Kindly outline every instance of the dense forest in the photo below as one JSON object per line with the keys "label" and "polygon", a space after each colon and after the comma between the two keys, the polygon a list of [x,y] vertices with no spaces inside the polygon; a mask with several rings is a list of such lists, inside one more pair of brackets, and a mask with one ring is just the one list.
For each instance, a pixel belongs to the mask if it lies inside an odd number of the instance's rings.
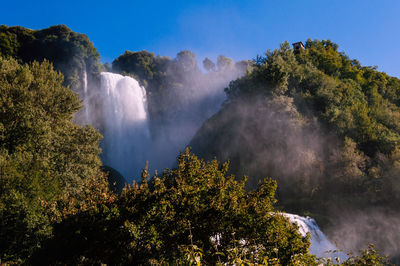
{"label": "dense forest", "polygon": [[[315,265],[333,263],[309,254],[310,240],[299,233],[296,225],[289,222],[279,211],[311,215],[333,236],[338,227],[347,225],[345,217],[357,222],[358,234],[367,236],[371,230],[361,224],[360,216],[349,215],[371,210],[376,214],[367,221],[375,229],[382,227],[380,218],[397,221],[396,207],[399,203],[400,173],[400,80],[389,76],[373,67],[365,67],[338,50],[338,45],[329,41],[307,40],[304,49],[293,50],[288,43],[253,60],[235,62],[224,56],[219,56],[216,66],[208,57],[203,62],[204,73],[199,68],[195,55],[189,51],[181,51],[174,60],[147,52],[125,52],[109,66],[99,63],[99,54],[87,36],[73,32],[65,26],[55,26],[42,30],[31,30],[20,27],[0,26],[0,240],[0,262],[8,264],[122,264]],[[135,77],[148,90],[148,103],[153,139],[161,134],[159,125],[180,119],[189,108],[200,108],[213,100],[206,97],[199,103],[191,102],[195,97],[184,98],[178,91],[189,90],[192,95],[228,79],[233,80],[225,90],[227,97],[220,110],[204,123],[190,143],[193,148],[180,152],[171,168],[152,174],[144,167],[141,177],[116,194],[115,181],[123,178],[114,173],[112,178],[105,173],[114,171],[101,164],[100,133],[92,127],[75,123],[82,105],[83,71],[87,72],[91,86],[97,87],[101,70],[110,70]],[[386,232],[374,231],[372,240],[365,238],[362,243],[350,242],[349,250],[363,248],[371,240],[383,251],[389,242],[398,240],[398,232],[391,232],[393,228],[383,227]],[[350,257],[343,265],[383,265],[389,263],[370,246],[355,257]],[[399,250],[384,250],[393,259],[399,254]]]}

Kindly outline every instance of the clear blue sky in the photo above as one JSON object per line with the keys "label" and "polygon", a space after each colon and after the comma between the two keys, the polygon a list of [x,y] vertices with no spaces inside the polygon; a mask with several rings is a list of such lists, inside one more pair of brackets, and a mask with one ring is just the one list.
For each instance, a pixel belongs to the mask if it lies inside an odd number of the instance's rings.
{"label": "clear blue sky", "polygon": [[269,49],[277,48],[282,41],[296,42],[300,40],[304,41],[308,38],[329,39],[339,44],[339,50],[345,51],[351,58],[356,58],[364,65],[377,65],[381,71],[400,78],[400,0],[312,0],[308,1],[262,0],[223,1],[219,0],[153,1],[111,1],[73,0],[67,1],[3,0],[0,11],[0,24],[19,25],[33,29],[41,29],[56,24],[65,24],[75,31],[87,34],[100,53],[104,62],[110,62],[126,50],[136,51],[144,49],[162,55],[174,57],[180,50],[187,49],[195,52],[200,62],[206,55],[214,60],[221,53],[236,60],[253,58]]}

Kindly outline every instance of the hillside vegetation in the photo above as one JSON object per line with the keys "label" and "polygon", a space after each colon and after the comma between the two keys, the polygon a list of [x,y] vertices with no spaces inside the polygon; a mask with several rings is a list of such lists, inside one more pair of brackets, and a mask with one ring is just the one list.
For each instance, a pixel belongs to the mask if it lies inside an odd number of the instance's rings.
{"label": "hillside vegetation", "polygon": [[[387,214],[396,216],[400,200],[400,80],[378,71],[375,67],[362,66],[357,60],[352,60],[344,53],[338,51],[338,45],[329,41],[308,40],[305,45],[305,50],[300,49],[295,51],[287,43],[283,43],[280,48],[257,58],[252,72],[243,77],[231,82],[226,92],[228,98],[222,109],[205,123],[190,143],[195,153],[204,158],[230,159],[233,167],[231,172],[239,175],[245,173],[252,177],[249,181],[249,189],[253,188],[259,179],[269,176],[278,181],[278,199],[282,208],[288,211],[305,214],[310,214],[327,229],[340,225],[338,218],[346,216],[353,217],[354,211],[379,209],[380,221],[368,221],[369,226],[376,226],[385,219]],[[388,236],[388,232],[377,230],[374,234],[379,238]],[[355,228],[361,235],[366,224],[357,224],[362,230]],[[399,233],[390,231],[396,241],[400,239]],[[383,246],[388,239],[382,239]]]}
{"label": "hillside vegetation", "polygon": [[67,88],[62,86],[63,76],[59,73],[54,71],[51,64],[47,61],[40,63],[35,62],[29,65],[20,65],[13,59],[0,59],[0,183],[0,210],[1,232],[0,256],[2,260],[13,260],[27,257],[39,246],[41,241],[52,235],[51,223],[57,220],[64,207],[73,207],[75,203],[82,204],[87,200],[85,193],[86,189],[96,175],[100,177],[95,181],[101,183],[104,177],[100,176],[98,168],[100,164],[98,143],[101,135],[92,128],[79,126],[72,121],[74,113],[80,109],[80,102],[77,95]]}
{"label": "hillside vegetation", "polygon": [[0,25],[0,55],[4,58],[14,58],[20,63],[29,63],[35,61],[41,62],[45,59],[53,63],[55,69],[62,72],[64,76],[63,86],[68,86],[75,92],[81,94],[83,87],[83,72],[87,72],[89,81],[93,83],[99,82],[99,73],[102,68],[99,62],[100,56],[96,49],[86,35],[74,32],[65,25],[57,25],[41,30],[33,30],[25,28],[19,26],[9,27],[5,25]]}

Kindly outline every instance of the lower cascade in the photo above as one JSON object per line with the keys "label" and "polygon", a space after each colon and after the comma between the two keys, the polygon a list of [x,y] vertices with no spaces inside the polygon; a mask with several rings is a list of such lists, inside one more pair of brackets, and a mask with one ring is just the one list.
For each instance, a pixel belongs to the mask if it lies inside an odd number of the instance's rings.
{"label": "lower cascade", "polygon": [[331,243],[320,229],[317,224],[315,220],[309,217],[303,217],[298,215],[286,213],[280,213],[284,216],[289,219],[291,223],[296,223],[302,236],[306,236],[309,232],[311,237],[310,242],[311,242],[310,249],[310,253],[317,256],[317,257],[330,258],[335,262],[335,258],[339,258],[341,262],[342,262],[348,259],[348,256],[343,252],[338,250],[338,249],[335,245]]}
{"label": "lower cascade", "polygon": [[[150,140],[146,96],[146,91],[135,79],[117,74],[106,72],[101,72],[101,86],[99,91],[97,91],[95,97],[99,100],[96,107],[89,106],[91,117],[91,124],[99,125],[100,130],[104,137],[102,141],[102,156],[103,164],[110,166],[118,170],[126,179],[131,179],[139,173],[146,163],[148,159],[148,155]],[[96,112],[102,112],[97,115]]]}

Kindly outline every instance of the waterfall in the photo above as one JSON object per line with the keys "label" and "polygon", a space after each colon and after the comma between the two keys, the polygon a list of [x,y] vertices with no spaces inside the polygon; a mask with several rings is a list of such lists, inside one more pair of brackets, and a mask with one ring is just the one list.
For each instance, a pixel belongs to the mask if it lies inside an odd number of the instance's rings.
{"label": "waterfall", "polygon": [[238,76],[238,72],[222,76],[212,75],[202,81],[195,75],[191,81],[182,81],[177,84],[164,83],[162,93],[155,92],[152,108],[160,98],[165,103],[169,103],[161,107],[162,113],[157,111],[152,113],[151,122],[151,142],[145,89],[141,87],[135,79],[116,74],[105,72],[101,73],[100,86],[87,80],[86,66],[85,65],[81,76],[82,82],[81,98],[84,102],[84,107],[77,120],[82,125],[89,124],[98,129],[104,136],[101,144],[103,164],[110,166],[120,172],[130,183],[133,179],[138,180],[142,169],[148,159],[150,174],[154,171],[173,167],[177,156],[189,143],[197,131],[207,119],[217,112],[225,98],[223,90],[228,84],[228,82]]}
{"label": "waterfall", "polygon": [[90,122],[89,117],[90,119],[89,112],[89,102],[88,87],[87,74],[86,65],[84,65],[83,78],[83,88],[84,112],[84,120],[85,124],[90,124]]}
{"label": "waterfall", "polygon": [[129,181],[133,179],[138,179],[142,168],[144,167],[150,150],[150,136],[148,124],[148,120],[146,96],[146,91],[135,79],[117,74],[105,72],[101,73],[101,83],[100,90],[96,91],[96,99],[98,99],[97,110],[93,109],[89,106],[88,110],[91,116],[102,121],[91,121],[92,124],[100,124],[100,130],[104,137],[101,144],[102,148],[102,156],[103,164],[110,166],[116,169]]}
{"label": "waterfall", "polygon": [[280,213],[284,216],[289,219],[291,223],[296,223],[302,236],[306,236],[307,233],[310,233],[311,238],[310,241],[311,242],[310,249],[310,253],[317,256],[317,257],[330,258],[335,262],[335,258],[339,258],[341,262],[342,262],[348,259],[348,256],[343,252],[338,250],[338,249],[335,245],[331,243],[317,225],[315,220],[309,217],[304,217],[297,215],[285,213]]}
{"label": "waterfall", "polygon": [[101,143],[103,164],[112,167],[121,173],[129,183],[133,180],[139,180],[140,174],[147,161],[149,161],[150,171],[159,170],[171,167],[180,151],[184,149],[200,126],[212,113],[216,112],[224,98],[215,93],[216,89],[205,92],[200,96],[198,90],[186,92],[182,91],[178,98],[186,97],[184,103],[172,101],[174,105],[168,121],[160,121],[152,126],[159,131],[150,138],[149,119],[147,110],[146,91],[136,80],[130,77],[108,72],[101,72],[100,88],[88,87],[86,71],[84,67],[83,78],[83,90],[84,108],[82,116],[83,124],[90,124],[99,130],[104,137]]}

